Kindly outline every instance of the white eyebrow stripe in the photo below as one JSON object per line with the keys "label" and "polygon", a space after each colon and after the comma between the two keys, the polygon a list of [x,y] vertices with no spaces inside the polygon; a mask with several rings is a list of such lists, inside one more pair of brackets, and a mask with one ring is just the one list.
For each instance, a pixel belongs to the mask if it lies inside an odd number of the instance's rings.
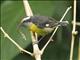
{"label": "white eyebrow stripe", "polygon": [[22,19],[22,21],[23,21],[27,20],[31,18],[30,16],[27,17]]}
{"label": "white eyebrow stripe", "polygon": [[27,20],[31,18],[30,16],[27,17],[22,19],[21,22],[22,24],[22,22]]}

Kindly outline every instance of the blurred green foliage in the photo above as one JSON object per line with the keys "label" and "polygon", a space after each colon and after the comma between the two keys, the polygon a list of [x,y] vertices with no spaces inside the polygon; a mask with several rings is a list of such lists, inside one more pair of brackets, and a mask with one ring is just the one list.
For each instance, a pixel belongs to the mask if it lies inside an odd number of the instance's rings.
{"label": "blurred green foliage", "polygon": [[[23,17],[26,17],[24,8],[23,3],[22,1],[2,1],[1,4],[1,25],[6,32],[22,47],[24,48],[28,47],[31,42],[31,39],[29,31],[26,28],[26,32],[25,32],[27,40],[24,40],[21,36],[17,28],[20,22]],[[43,55],[42,56],[42,60],[69,60],[70,48],[71,32],[71,23],[65,28],[66,27],[60,28],[59,28],[56,35],[56,39],[57,41],[55,43],[53,42],[50,43],[46,49]],[[64,13],[67,8],[68,7],[72,5],[72,1],[29,1],[31,7],[34,14],[35,15],[41,15],[54,17],[56,20],[60,20],[60,19]],[[33,60],[33,58],[29,56],[30,55],[24,53],[20,53],[20,52],[14,44],[6,38],[5,39],[2,33],[1,36],[1,60]],[[72,11],[70,10],[66,16],[64,20],[68,20],[70,23],[72,19]],[[77,39],[75,43],[74,58],[74,60],[77,60]],[[32,50],[31,48],[30,50]]]}

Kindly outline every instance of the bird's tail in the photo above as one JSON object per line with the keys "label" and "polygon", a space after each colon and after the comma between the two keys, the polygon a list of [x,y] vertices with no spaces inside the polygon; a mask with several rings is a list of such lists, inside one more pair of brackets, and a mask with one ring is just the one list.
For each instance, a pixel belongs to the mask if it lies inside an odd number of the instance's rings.
{"label": "bird's tail", "polygon": [[69,25],[69,22],[67,21],[61,21],[63,22],[59,22],[54,25],[59,26],[67,26],[68,23]]}

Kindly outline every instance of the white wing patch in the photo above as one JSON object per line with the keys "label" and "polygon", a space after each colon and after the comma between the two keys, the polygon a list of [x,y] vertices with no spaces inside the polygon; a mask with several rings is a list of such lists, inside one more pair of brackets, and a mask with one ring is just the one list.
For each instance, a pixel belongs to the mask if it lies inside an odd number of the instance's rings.
{"label": "white wing patch", "polygon": [[47,27],[49,27],[49,24],[44,25]]}
{"label": "white wing patch", "polygon": [[50,32],[54,30],[54,28],[45,28],[44,29],[46,32]]}

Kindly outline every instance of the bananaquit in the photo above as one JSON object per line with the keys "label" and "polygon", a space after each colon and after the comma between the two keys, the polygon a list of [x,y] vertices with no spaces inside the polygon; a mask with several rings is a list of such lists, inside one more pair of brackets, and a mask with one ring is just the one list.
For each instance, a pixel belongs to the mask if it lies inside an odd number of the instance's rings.
{"label": "bananaquit", "polygon": [[53,31],[55,27],[60,26],[66,26],[68,23],[68,21],[61,21],[63,22],[58,21],[51,17],[43,16],[29,16],[25,18],[23,18],[23,20],[21,22],[21,26],[24,26],[28,28],[33,32],[36,32],[38,36],[44,36],[49,33]]}

